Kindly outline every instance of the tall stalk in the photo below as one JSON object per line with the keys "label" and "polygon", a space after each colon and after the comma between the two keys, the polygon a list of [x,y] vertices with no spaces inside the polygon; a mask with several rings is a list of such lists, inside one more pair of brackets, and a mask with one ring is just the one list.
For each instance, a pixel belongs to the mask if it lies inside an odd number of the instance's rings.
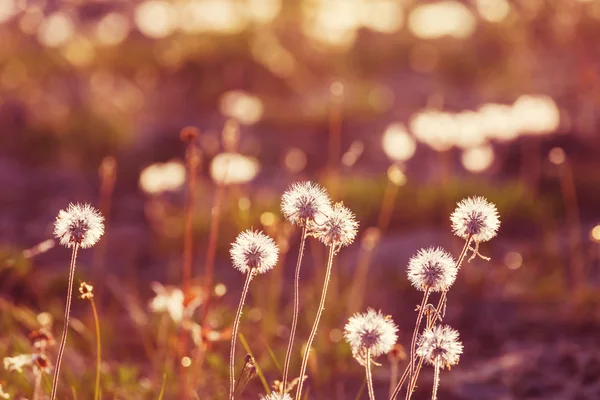
{"label": "tall stalk", "polygon": [[295,399],[300,400],[301,398],[305,374],[312,344],[316,335],[319,323],[324,309],[326,296],[332,268],[336,245],[331,243],[329,254],[327,267],[320,302],[312,329],[307,342],[301,367],[299,378],[298,387]]}
{"label": "tall stalk", "polygon": [[405,400],[410,400],[416,384],[420,370],[422,366],[424,359],[425,358],[421,357],[417,366],[417,367],[416,371],[414,375],[409,381],[409,385],[406,393]]}
{"label": "tall stalk", "polygon": [[406,367],[404,372],[400,380],[393,391],[390,396],[390,400],[394,400],[400,391],[402,386],[406,380],[409,375],[410,369],[410,362]]}
{"label": "tall stalk", "polygon": [[439,385],[440,380],[439,376],[440,372],[440,368],[439,361],[438,359],[435,364],[434,374],[434,378],[432,394],[432,400],[437,400],[437,393]]}
{"label": "tall stalk", "polygon": [[51,400],[55,400],[57,392],[59,375],[65,348],[70,318],[70,312],[72,296],[74,276],[76,263],[77,251],[79,247],[79,243],[75,243],[73,246],[72,254],[69,272],[69,281],[66,301],[63,332],[59,348],[54,372]]}
{"label": "tall stalk", "polygon": [[97,352],[97,358],[95,386],[94,395],[94,400],[100,400],[100,383],[101,361],[101,339],[100,332],[99,319],[97,310],[94,299],[90,298],[93,314],[94,319],[95,323]]}
{"label": "tall stalk", "polygon": [[425,290],[421,304],[419,310],[415,327],[413,333],[411,342],[410,359],[410,376],[412,377],[414,372],[415,362],[415,356],[417,336],[418,334],[424,312],[430,292],[430,288],[428,286]]}
{"label": "tall stalk", "polygon": [[294,284],[294,309],[293,318],[287,350],[284,365],[282,384],[282,394],[285,394],[287,387],[289,366],[297,327],[299,308],[299,287],[301,264],[303,257],[307,232],[307,221],[305,221],[302,229],[302,233],[299,251],[296,268]]}
{"label": "tall stalk", "polygon": [[370,349],[367,349],[367,351],[366,358],[367,358],[365,367],[368,390],[370,400],[375,400],[372,375],[371,368],[371,358]]}
{"label": "tall stalk", "polygon": [[249,286],[251,280],[253,275],[253,270],[248,271],[246,279],[241,296],[234,323],[232,333],[231,347],[230,354],[230,383],[229,400],[234,400],[235,384],[235,351],[236,341],[238,333],[239,323],[246,297],[248,292]]}

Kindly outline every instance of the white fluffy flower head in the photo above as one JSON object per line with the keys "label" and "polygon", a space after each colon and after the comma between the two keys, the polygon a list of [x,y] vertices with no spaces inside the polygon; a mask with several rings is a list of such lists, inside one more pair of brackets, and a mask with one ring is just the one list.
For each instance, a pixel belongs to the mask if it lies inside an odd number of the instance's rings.
{"label": "white fluffy flower head", "polygon": [[258,274],[267,272],[275,266],[278,260],[278,248],[274,241],[268,236],[262,232],[247,230],[238,235],[230,250],[231,259],[234,267],[243,273],[253,272]]}
{"label": "white fluffy flower head", "polygon": [[450,217],[452,224],[453,232],[461,238],[466,239],[470,236],[476,243],[487,241],[495,237],[500,224],[499,216],[495,204],[488,202],[484,197],[469,197],[458,203],[457,207]]}
{"label": "white fluffy flower head", "polygon": [[446,291],[455,281],[458,269],[455,261],[450,254],[440,248],[432,248],[422,249],[414,256],[410,259],[408,267],[408,277],[411,283],[416,289],[424,291],[429,288],[430,292]]}
{"label": "white fluffy flower head", "polygon": [[87,248],[96,244],[104,232],[104,219],[100,212],[88,204],[71,204],[64,210],[60,210],[55,222],[54,229],[54,236],[59,239],[61,244],[67,247],[72,247],[76,244],[83,248]]}
{"label": "white fluffy flower head", "polygon": [[287,393],[283,394],[279,394],[279,393],[274,392],[268,395],[262,396],[260,400],[292,400],[292,397]]}
{"label": "white fluffy flower head", "polygon": [[368,309],[366,313],[357,313],[350,317],[344,329],[344,337],[351,347],[353,355],[359,363],[364,365],[366,361],[366,354],[368,349],[372,358],[388,353],[394,346],[397,340],[397,333],[398,329],[390,317],[372,309]]}
{"label": "white fluffy flower head", "polygon": [[418,347],[416,352],[419,356],[424,357],[425,361],[434,366],[438,363],[440,367],[450,369],[450,367],[457,364],[463,351],[463,345],[458,339],[459,333],[448,326],[437,326],[426,329],[419,339]]}
{"label": "white fluffy flower head", "polygon": [[327,215],[331,209],[331,203],[328,195],[324,189],[318,185],[307,181],[308,182],[295,183],[283,194],[281,208],[284,215],[287,220],[296,225],[303,226],[309,221],[313,221],[320,216]]}
{"label": "white fluffy flower head", "polygon": [[353,213],[341,203],[336,203],[328,214],[324,219],[320,218],[311,225],[312,232],[311,233],[327,246],[333,246],[342,247],[351,244],[357,235],[358,224]]}

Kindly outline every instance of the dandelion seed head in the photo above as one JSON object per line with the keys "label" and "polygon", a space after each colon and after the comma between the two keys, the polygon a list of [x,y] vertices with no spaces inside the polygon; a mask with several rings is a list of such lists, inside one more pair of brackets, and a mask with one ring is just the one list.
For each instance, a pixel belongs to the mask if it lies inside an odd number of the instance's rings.
{"label": "dandelion seed head", "polygon": [[488,202],[484,197],[469,197],[458,203],[457,207],[450,217],[454,234],[466,240],[470,236],[476,242],[485,242],[495,237],[500,224],[499,216],[495,204]]}
{"label": "dandelion seed head", "polygon": [[281,208],[284,215],[292,224],[303,226],[309,221],[313,221],[320,216],[327,215],[331,209],[331,203],[329,197],[324,189],[318,185],[311,182],[298,182],[293,184],[283,195]]}
{"label": "dandelion seed head", "polygon": [[371,357],[374,358],[391,351],[396,343],[398,329],[390,317],[372,309],[368,309],[366,313],[357,313],[350,317],[344,329],[344,336],[351,348],[353,355],[360,364],[364,365],[366,361],[366,356],[367,350],[370,351]]}
{"label": "dandelion seed head", "polygon": [[292,400],[292,397],[287,393],[281,394],[274,392],[273,393],[261,397],[261,400]]}
{"label": "dandelion seed head", "polygon": [[450,369],[450,367],[457,364],[463,351],[463,345],[458,339],[459,333],[448,326],[442,326],[438,325],[434,327],[426,329],[420,337],[416,353],[423,358],[428,363],[435,366],[439,362],[440,367]]}
{"label": "dandelion seed head", "polygon": [[424,291],[428,288],[432,292],[446,291],[454,282],[458,271],[455,261],[452,256],[442,249],[430,247],[432,248],[422,249],[414,256],[410,260],[408,266],[408,277],[411,283],[416,289]]}
{"label": "dandelion seed head", "polygon": [[180,288],[173,286],[165,286],[157,282],[152,282],[151,285],[152,290],[156,293],[156,296],[150,301],[149,306],[152,312],[158,313],[167,312],[174,322],[178,324],[182,321],[185,309],[184,304],[184,293]]}
{"label": "dandelion seed head", "polygon": [[358,227],[358,223],[355,218],[354,213],[340,203],[336,203],[324,218],[318,218],[315,222],[311,223],[311,233],[327,246],[346,246],[352,243],[356,236]]}
{"label": "dandelion seed head", "polygon": [[275,266],[278,260],[278,248],[274,241],[268,236],[261,231],[246,230],[238,235],[230,250],[230,254],[234,268],[238,269],[242,273],[254,272],[260,274],[267,272]]}
{"label": "dandelion seed head", "polygon": [[54,229],[54,236],[59,240],[61,244],[67,247],[72,247],[76,244],[83,248],[88,248],[96,244],[104,232],[104,219],[100,212],[88,204],[71,204],[64,210],[60,210],[55,222]]}

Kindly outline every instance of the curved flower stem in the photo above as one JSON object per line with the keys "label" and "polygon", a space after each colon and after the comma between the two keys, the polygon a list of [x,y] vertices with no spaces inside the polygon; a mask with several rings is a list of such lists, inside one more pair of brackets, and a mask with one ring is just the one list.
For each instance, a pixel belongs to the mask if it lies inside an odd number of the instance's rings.
{"label": "curved flower stem", "polygon": [[93,298],[90,298],[95,324],[96,335],[97,355],[96,378],[95,383],[94,400],[100,400],[100,383],[101,361],[101,341],[100,332],[99,319],[96,306]]}
{"label": "curved flower stem", "polygon": [[415,388],[419,373],[423,363],[423,357],[421,357],[417,366],[417,368],[413,378],[410,381],[410,383],[407,389],[405,400],[410,400],[410,399]]}
{"label": "curved flower stem", "polygon": [[414,367],[416,359],[415,353],[416,349],[416,345],[417,337],[426,305],[429,297],[430,291],[430,287],[426,287],[421,304],[419,308],[419,312],[417,318],[416,324],[414,329],[411,343],[410,362],[410,374],[412,378],[415,367]]}
{"label": "curved flower stem", "polygon": [[390,400],[394,400],[398,394],[401,389],[402,386],[406,380],[409,374],[410,370],[410,363],[409,363],[406,368],[400,380],[396,386],[394,390],[390,396]]}
{"label": "curved flower stem", "polygon": [[251,269],[247,274],[246,280],[243,289],[236,315],[233,327],[232,334],[231,346],[230,355],[230,387],[229,400],[234,400],[235,384],[235,349],[236,341],[238,333],[239,323],[246,296],[247,296],[249,285],[253,275],[253,271]]}
{"label": "curved flower stem", "polygon": [[297,327],[299,308],[299,286],[301,263],[302,261],[307,233],[307,223],[305,222],[302,231],[301,241],[299,251],[296,268],[296,271],[294,283],[294,309],[293,318],[287,350],[284,365],[282,383],[283,383],[282,392],[285,395],[287,386],[289,366]]}
{"label": "curved flower stem", "polygon": [[70,317],[70,312],[72,296],[74,275],[76,263],[77,252],[79,247],[79,243],[75,243],[73,247],[69,273],[69,281],[66,301],[63,332],[59,348],[54,373],[51,400],[55,399],[57,394],[58,382],[62,360],[66,343],[67,336]]}
{"label": "curved flower stem", "polygon": [[311,332],[308,339],[305,350],[300,372],[298,386],[295,399],[300,400],[301,398],[305,374],[312,344],[316,335],[320,319],[324,308],[326,296],[332,268],[333,259],[335,252],[336,246],[332,245],[330,248],[327,267],[324,282],[320,303]]}
{"label": "curved flower stem", "polygon": [[440,369],[439,360],[437,360],[435,365],[434,372],[434,378],[432,396],[432,400],[437,400],[437,393],[439,385],[440,379],[439,375],[440,373]]}
{"label": "curved flower stem", "polygon": [[371,364],[371,358],[370,349],[367,349],[367,351],[366,358],[367,358],[365,367],[366,371],[366,375],[368,390],[370,400],[375,400],[375,398],[372,379]]}
{"label": "curved flower stem", "polygon": [[[432,328],[438,318],[441,320],[445,315],[446,306],[447,300],[447,291],[443,291],[441,295],[440,299],[436,308],[435,317],[431,319],[431,324],[428,323],[428,328]],[[463,262],[467,252],[468,251],[472,236],[470,234],[466,240],[462,250],[457,261],[457,269],[460,269],[462,262]]]}

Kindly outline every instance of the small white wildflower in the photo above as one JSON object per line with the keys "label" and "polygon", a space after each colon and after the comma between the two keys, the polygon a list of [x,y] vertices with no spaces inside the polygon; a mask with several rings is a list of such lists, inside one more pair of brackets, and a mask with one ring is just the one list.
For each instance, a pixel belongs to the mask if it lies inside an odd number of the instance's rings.
{"label": "small white wildflower", "polygon": [[331,203],[329,197],[324,189],[318,185],[310,182],[293,183],[290,188],[283,194],[281,208],[284,215],[291,223],[301,226],[305,225],[309,221],[313,221],[320,216],[323,216],[329,213],[331,209]]}
{"label": "small white wildflower", "polygon": [[35,354],[23,354],[18,356],[10,357],[5,357],[3,360],[4,369],[8,371],[16,371],[22,373],[24,368],[33,366],[35,359]]}
{"label": "small white wildflower", "polygon": [[366,313],[357,313],[350,317],[344,329],[344,337],[351,347],[353,355],[360,364],[364,365],[366,361],[365,357],[368,349],[372,358],[385,354],[392,350],[397,340],[397,333],[398,329],[390,317],[372,309],[368,309]]}
{"label": "small white wildflower", "polygon": [[488,202],[484,197],[472,197],[464,199],[458,203],[457,207],[450,217],[454,234],[466,240],[469,236],[477,243],[487,241],[495,237],[500,224],[499,216],[495,204]]}
{"label": "small white wildflower", "polygon": [[292,400],[292,398],[288,393],[282,394],[278,394],[280,393],[273,392],[273,393],[261,397],[260,400]]}
{"label": "small white wildflower", "polygon": [[253,272],[256,273],[265,273],[272,269],[278,261],[278,248],[274,241],[268,236],[262,232],[247,230],[238,235],[230,250],[230,254],[232,261],[234,267],[243,273]]}
{"label": "small white wildflower", "polygon": [[184,311],[184,293],[180,288],[173,286],[164,286],[158,282],[152,282],[151,285],[152,290],[157,294],[150,302],[149,307],[155,313],[167,312],[171,318],[176,323],[180,323],[183,317]]}
{"label": "small white wildflower", "polygon": [[450,367],[457,364],[463,351],[463,345],[458,339],[459,333],[448,326],[438,326],[426,329],[419,339],[418,347],[416,352],[419,356],[423,357],[425,361],[432,365],[438,365],[450,369]]}
{"label": "small white wildflower", "polygon": [[66,210],[60,210],[55,222],[54,229],[54,236],[59,239],[61,244],[67,247],[72,247],[76,244],[83,248],[87,248],[96,244],[104,232],[103,217],[100,212],[88,204],[72,204],[71,202]]}
{"label": "small white wildflower", "polygon": [[457,268],[456,263],[452,256],[440,248],[428,248],[419,250],[417,254],[410,259],[408,266],[408,277],[411,283],[416,289],[424,291],[428,288],[431,292],[446,291],[454,283],[457,273]]}
{"label": "small white wildflower", "polygon": [[335,246],[339,247],[346,246],[352,243],[357,234],[358,224],[353,213],[341,203],[336,203],[325,218],[320,218],[311,225],[311,234],[316,237],[327,246]]}

